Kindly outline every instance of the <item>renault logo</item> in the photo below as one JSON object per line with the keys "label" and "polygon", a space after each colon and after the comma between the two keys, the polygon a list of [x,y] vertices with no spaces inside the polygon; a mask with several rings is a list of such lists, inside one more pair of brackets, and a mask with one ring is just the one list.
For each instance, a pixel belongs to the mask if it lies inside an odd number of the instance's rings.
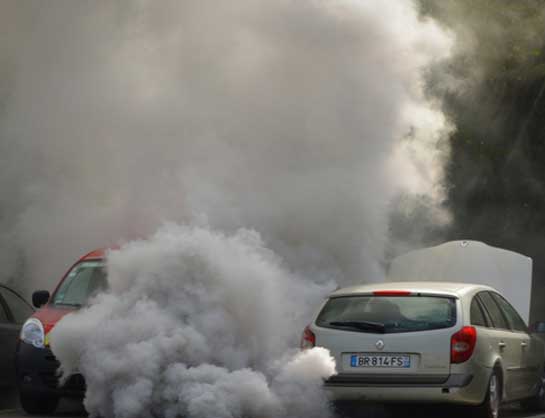
{"label": "renault logo", "polygon": [[382,340],[378,340],[375,345],[378,350],[383,350],[385,345],[383,341]]}

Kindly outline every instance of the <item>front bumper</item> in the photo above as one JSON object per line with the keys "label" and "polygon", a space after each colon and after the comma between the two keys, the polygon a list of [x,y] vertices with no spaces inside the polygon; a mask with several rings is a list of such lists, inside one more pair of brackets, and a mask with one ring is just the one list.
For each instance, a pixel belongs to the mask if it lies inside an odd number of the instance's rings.
{"label": "front bumper", "polygon": [[26,343],[20,342],[17,347],[16,358],[17,384],[19,390],[23,395],[44,396],[73,397],[84,398],[86,388],[84,379],[82,375],[78,374],[70,376],[64,385],[60,386],[57,374],[59,363],[49,348],[40,349]]}
{"label": "front bumper", "polygon": [[447,403],[471,405],[478,405],[484,402],[490,371],[483,368],[472,374],[452,374],[443,378],[426,377],[408,378],[389,376],[381,379],[376,376],[362,375],[338,375],[331,378],[325,383],[325,389],[331,401],[358,401],[414,403]]}

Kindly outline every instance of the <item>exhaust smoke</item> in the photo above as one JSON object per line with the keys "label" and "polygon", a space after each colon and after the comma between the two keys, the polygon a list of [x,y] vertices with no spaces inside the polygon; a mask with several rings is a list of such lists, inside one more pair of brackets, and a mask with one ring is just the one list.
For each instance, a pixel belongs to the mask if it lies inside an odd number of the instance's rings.
{"label": "exhaust smoke", "polygon": [[415,196],[430,208],[426,223],[446,223],[449,217],[441,208],[443,163],[448,154],[443,139],[451,129],[437,105],[424,95],[423,71],[448,55],[452,40],[433,21],[420,19],[412,2],[353,1],[161,1],[76,2],[57,0],[42,6],[41,2],[3,1],[0,14],[2,70],[0,116],[0,257],[4,268],[0,279],[26,291],[36,287],[52,288],[68,264],[89,249],[121,243],[121,249],[110,252],[107,265],[111,289],[78,313],[67,316],[52,330],[51,343],[65,376],[80,370],[89,384],[85,404],[92,416],[117,417],[266,417],[327,416],[328,410],[321,383],[336,370],[328,353],[319,348],[300,353],[292,351],[311,311],[334,286],[382,279],[391,201],[399,195]]}
{"label": "exhaust smoke", "polygon": [[107,266],[110,291],[96,298],[88,308],[66,317],[51,331],[51,348],[61,362],[64,377],[79,371],[85,376],[88,387],[85,400],[86,409],[94,416],[129,418],[158,416],[173,417],[268,417],[327,416],[329,409],[321,388],[323,380],[335,373],[335,362],[325,349],[319,348],[297,353],[297,338],[310,314],[309,308],[315,308],[325,294],[333,289],[334,283],[319,285],[290,273],[275,255],[263,245],[257,233],[245,229],[228,236],[202,228],[166,225],[148,240],[131,242],[121,249],[110,253]]}

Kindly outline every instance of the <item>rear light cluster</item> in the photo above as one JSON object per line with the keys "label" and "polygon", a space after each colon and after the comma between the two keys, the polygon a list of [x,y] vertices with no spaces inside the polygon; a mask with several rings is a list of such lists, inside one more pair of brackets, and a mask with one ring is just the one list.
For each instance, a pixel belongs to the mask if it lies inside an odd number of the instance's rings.
{"label": "rear light cluster", "polygon": [[315,347],[316,342],[316,338],[314,333],[310,330],[310,326],[308,326],[304,329],[301,340],[300,347],[302,350],[309,349]]}
{"label": "rear light cluster", "polygon": [[451,337],[451,363],[455,364],[464,362],[468,360],[471,356],[474,350],[476,344],[477,338],[477,333],[475,328],[471,326],[465,326]]}

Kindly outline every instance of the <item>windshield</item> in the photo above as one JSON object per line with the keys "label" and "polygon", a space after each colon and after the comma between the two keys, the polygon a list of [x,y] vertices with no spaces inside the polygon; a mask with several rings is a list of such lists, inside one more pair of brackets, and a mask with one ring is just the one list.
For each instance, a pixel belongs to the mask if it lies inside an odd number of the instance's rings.
{"label": "windshield", "polygon": [[78,264],[71,270],[55,294],[53,300],[54,305],[61,305],[74,306],[78,307],[86,304],[90,297],[107,288],[106,272],[103,261],[86,261]]}
{"label": "windshield", "polygon": [[429,296],[352,296],[348,297],[337,297],[329,299],[316,320],[317,326],[335,328],[361,332],[380,333],[395,333],[421,331],[453,327],[456,322],[456,306],[454,298]]}

